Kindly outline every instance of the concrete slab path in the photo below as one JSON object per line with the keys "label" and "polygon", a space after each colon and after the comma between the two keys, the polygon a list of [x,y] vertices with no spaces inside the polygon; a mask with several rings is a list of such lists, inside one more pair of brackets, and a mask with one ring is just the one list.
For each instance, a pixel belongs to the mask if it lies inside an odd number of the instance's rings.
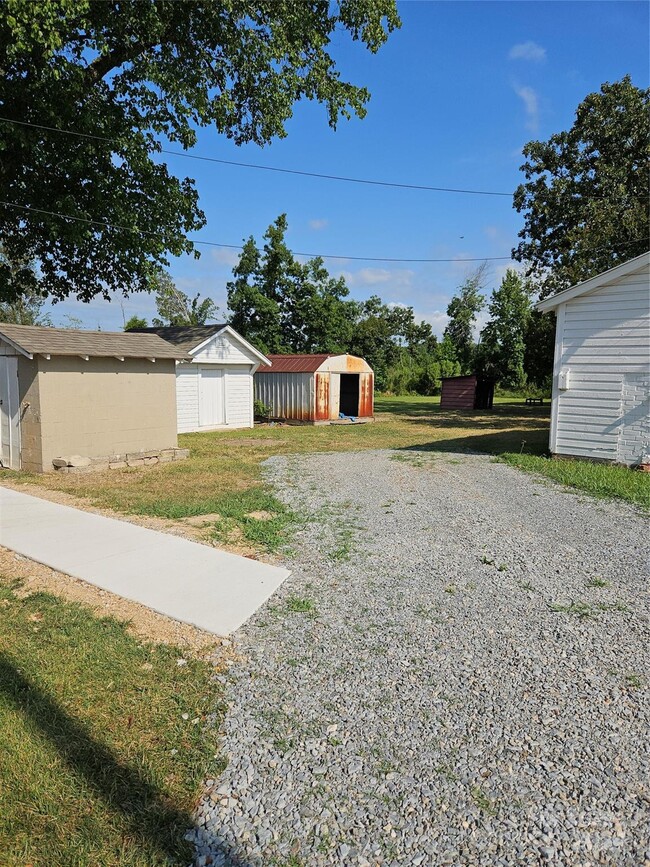
{"label": "concrete slab path", "polygon": [[0,486],[0,545],[57,570],[149,607],[158,612],[224,637],[239,628],[271,595],[291,572],[286,570],[154,530],[51,502]]}

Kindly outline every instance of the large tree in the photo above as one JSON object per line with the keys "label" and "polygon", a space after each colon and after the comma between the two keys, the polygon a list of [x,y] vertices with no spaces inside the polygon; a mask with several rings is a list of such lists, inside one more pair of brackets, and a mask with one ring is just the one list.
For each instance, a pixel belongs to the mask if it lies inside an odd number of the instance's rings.
{"label": "large tree", "polygon": [[444,332],[444,337],[448,344],[454,347],[455,359],[459,362],[461,374],[473,373],[475,350],[474,331],[478,314],[485,306],[485,299],[481,292],[487,271],[485,262],[467,277],[465,281],[460,287],[448,306],[447,313],[449,320]]}
{"label": "large tree", "polygon": [[[295,102],[304,98],[324,103],[331,127],[342,117],[364,116],[368,91],[342,79],[330,52],[333,35],[345,34],[375,53],[399,22],[394,0],[300,0],[194,0],[190,3],[171,0],[6,0],[0,5],[0,181],[0,228],[0,236],[12,260],[38,260],[42,290],[58,300],[73,294],[85,301],[96,295],[149,289],[152,274],[168,264],[167,256],[196,252],[187,234],[206,224],[192,178],[175,178],[155,155],[166,140],[186,149],[196,144],[198,126],[211,126],[237,143],[254,142],[261,145],[283,136]],[[0,263],[0,299],[8,300],[20,293],[10,271]],[[65,135],[52,129],[72,131],[81,135]]]}
{"label": "large tree", "polygon": [[281,214],[265,232],[263,249],[259,250],[253,236],[246,241],[238,263],[233,270],[233,280],[227,284],[228,306],[232,314],[230,322],[236,330],[265,352],[346,352],[351,338],[357,304],[347,300],[348,290],[343,279],[331,277],[318,257],[303,263],[295,258],[284,239],[288,227],[286,215]]}
{"label": "large tree", "polygon": [[508,269],[498,289],[493,292],[488,309],[490,318],[482,332],[478,355],[479,366],[484,374],[496,380],[505,387],[516,389],[522,388],[526,381],[524,364],[526,334],[531,311],[530,287],[514,269]]}
{"label": "large tree", "polygon": [[534,277],[544,297],[597,274],[648,250],[650,178],[649,172],[650,140],[649,91],[637,88],[627,76],[619,82],[603,84],[600,91],[589,95],[578,107],[575,121],[570,130],[554,134],[547,142],[531,141],[524,148],[525,163],[521,167],[526,179],[515,191],[514,207],[524,215],[524,226],[519,235],[522,239],[513,253],[514,258],[529,265],[528,274]]}

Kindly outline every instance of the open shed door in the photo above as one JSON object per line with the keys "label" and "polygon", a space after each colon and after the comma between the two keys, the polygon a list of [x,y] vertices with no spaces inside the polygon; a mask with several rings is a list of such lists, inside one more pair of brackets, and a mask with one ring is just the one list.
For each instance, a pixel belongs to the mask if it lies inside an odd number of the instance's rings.
{"label": "open shed door", "polygon": [[18,358],[10,356],[0,356],[0,463],[4,467],[16,470],[20,469],[20,426],[18,380]]}

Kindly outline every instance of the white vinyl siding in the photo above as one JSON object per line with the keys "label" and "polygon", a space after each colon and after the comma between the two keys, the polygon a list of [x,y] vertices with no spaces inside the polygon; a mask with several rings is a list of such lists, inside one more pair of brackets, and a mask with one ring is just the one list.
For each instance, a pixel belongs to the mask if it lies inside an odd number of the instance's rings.
{"label": "white vinyl siding", "polygon": [[[638,462],[650,448],[650,424],[648,420],[648,394],[650,390],[650,294],[648,264],[635,273],[601,286],[559,305],[554,376],[551,449],[554,453],[598,458],[632,464]],[[560,372],[568,374],[568,389],[560,389]]]}
{"label": "white vinyl siding", "polygon": [[234,366],[226,369],[225,387],[227,399],[227,415],[226,422],[229,427],[253,427],[252,411],[253,395],[253,378],[250,373],[250,367]]}

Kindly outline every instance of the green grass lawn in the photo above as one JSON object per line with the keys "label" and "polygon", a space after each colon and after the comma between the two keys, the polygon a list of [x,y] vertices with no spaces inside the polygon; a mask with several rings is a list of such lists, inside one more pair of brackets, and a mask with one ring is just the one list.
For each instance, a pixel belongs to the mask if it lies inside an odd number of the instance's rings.
{"label": "green grass lawn", "polygon": [[610,499],[614,498],[621,499],[648,509],[650,505],[650,474],[635,471],[622,467],[577,460],[558,460],[532,455],[505,453],[500,457],[510,465],[548,478],[554,481],[596,497]]}
{"label": "green grass lawn", "polygon": [[64,865],[71,867],[93,865],[129,867],[191,863],[192,850],[182,837],[190,825],[190,814],[206,771],[219,772],[216,728],[204,724],[209,715],[220,711],[220,692],[211,676],[215,671],[209,664],[187,657],[183,665],[177,665],[183,654],[173,647],[147,645],[127,633],[123,625],[114,620],[97,618],[81,607],[41,593],[19,599],[8,579],[0,579],[0,863],[9,867]]}

